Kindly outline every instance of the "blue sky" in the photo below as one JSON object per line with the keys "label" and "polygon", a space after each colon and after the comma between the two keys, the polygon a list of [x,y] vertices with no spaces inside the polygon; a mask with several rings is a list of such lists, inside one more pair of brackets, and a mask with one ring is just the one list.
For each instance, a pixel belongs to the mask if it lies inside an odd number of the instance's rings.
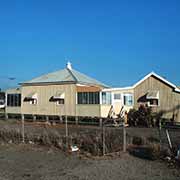
{"label": "blue sky", "polygon": [[[137,81],[149,72],[154,71],[176,84],[180,85],[180,0],[174,0],[101,0],[20,0],[8,0],[0,2],[0,83],[2,88],[14,86],[18,82],[32,79],[34,77],[63,68],[68,60],[72,62],[74,68],[107,84],[113,86],[129,86]],[[16,77],[16,81],[8,80],[8,77]]]}

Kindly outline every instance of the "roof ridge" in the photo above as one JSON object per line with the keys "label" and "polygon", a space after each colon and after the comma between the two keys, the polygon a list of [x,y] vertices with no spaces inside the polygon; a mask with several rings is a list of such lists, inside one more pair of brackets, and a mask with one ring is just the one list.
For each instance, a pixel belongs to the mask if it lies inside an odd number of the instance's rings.
{"label": "roof ridge", "polygon": [[180,92],[180,90],[177,86],[166,79],[156,73],[152,71],[151,73],[147,74],[147,75],[132,86],[134,88],[138,86],[140,84],[145,80],[151,76],[154,76],[165,83],[174,88],[175,91]]}
{"label": "roof ridge", "polygon": [[104,87],[110,87],[106,85],[99,81],[94,78],[87,76],[87,75],[73,69],[65,68],[64,69],[56,71],[42,75],[29,81],[26,81],[19,84],[23,85],[30,84],[47,83],[68,83],[66,82],[81,83],[91,85],[96,85]]}
{"label": "roof ridge", "polygon": [[78,80],[71,70],[68,68],[66,68],[68,71],[72,76],[76,83],[77,81],[78,83]]}
{"label": "roof ridge", "polygon": [[102,83],[100,81],[90,76],[78,71],[74,69],[73,70],[73,71],[83,76],[84,76],[89,79],[94,80],[97,82]]}

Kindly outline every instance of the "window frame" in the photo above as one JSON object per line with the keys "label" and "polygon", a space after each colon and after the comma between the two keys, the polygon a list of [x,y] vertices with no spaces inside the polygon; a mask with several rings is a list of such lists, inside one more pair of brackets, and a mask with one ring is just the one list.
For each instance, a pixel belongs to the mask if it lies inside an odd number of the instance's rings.
{"label": "window frame", "polygon": [[[145,99],[147,99],[147,103],[148,107],[159,107],[160,105],[160,97],[159,99],[160,95],[159,97],[159,91],[157,91],[158,95],[157,93],[157,97],[150,97]],[[151,104],[151,102],[149,102],[154,100],[157,100],[157,104]]]}
{"label": "window frame", "polygon": [[102,100],[102,105],[111,105],[112,103],[112,93],[110,92],[102,92],[102,98],[101,96]]}
{"label": "window frame", "polygon": [[37,99],[33,99],[29,101],[30,105],[37,105],[38,104],[38,100]]}
{"label": "window frame", "polygon": [[[56,103],[57,106],[65,105],[65,99],[62,98],[62,99],[57,100]],[[62,102],[64,103],[61,103]]]}
{"label": "window frame", "polygon": [[12,94],[7,94],[7,100],[6,98],[7,102],[6,104],[7,106],[8,107],[21,107],[21,94],[19,93],[14,93]]}
{"label": "window frame", "polygon": [[77,92],[77,105],[96,105],[100,104],[100,92]]}
{"label": "window frame", "polygon": [[[134,106],[134,94],[132,93],[124,93],[123,96],[123,105],[126,106]],[[130,97],[128,96],[132,97],[131,104],[128,103],[127,105],[125,99],[127,97]],[[129,100],[128,99],[128,101],[129,101]]]}
{"label": "window frame", "polygon": [[[148,107],[159,107],[160,105],[160,100],[157,98],[151,98],[153,99],[148,99]],[[157,100],[157,105],[153,104],[150,103],[150,100]]]}
{"label": "window frame", "polygon": [[[121,101],[122,99],[122,93],[113,93],[113,97],[114,101]],[[114,97],[117,95],[121,96],[120,97],[119,99],[118,97],[118,99]]]}

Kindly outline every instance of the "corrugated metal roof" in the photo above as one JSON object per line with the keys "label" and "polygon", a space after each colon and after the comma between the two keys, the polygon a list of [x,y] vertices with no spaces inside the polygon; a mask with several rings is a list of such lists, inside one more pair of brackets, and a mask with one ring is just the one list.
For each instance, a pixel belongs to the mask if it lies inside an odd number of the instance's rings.
{"label": "corrugated metal roof", "polygon": [[76,83],[88,85],[96,85],[104,87],[110,87],[96,80],[81,73],[73,69],[65,68],[65,69],[51,73],[44,75],[41,76],[33,79],[29,81],[21,83],[22,85],[31,84],[51,83],[67,83],[71,82],[72,83]]}

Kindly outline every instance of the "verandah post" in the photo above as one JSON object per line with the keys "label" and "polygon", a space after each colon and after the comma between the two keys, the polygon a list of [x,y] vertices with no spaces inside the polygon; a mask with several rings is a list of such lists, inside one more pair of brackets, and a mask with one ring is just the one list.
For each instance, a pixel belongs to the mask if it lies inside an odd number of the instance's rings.
{"label": "verandah post", "polygon": [[77,117],[76,115],[75,120],[76,125],[78,125],[78,115]]}
{"label": "verandah post", "polygon": [[59,119],[60,123],[63,123],[63,117],[61,116],[59,116]]}
{"label": "verandah post", "polygon": [[102,127],[103,121],[102,123],[102,118],[100,118],[99,121],[99,126]]}
{"label": "verandah post", "polygon": [[8,120],[9,116],[8,118],[8,113],[5,113],[5,119]]}
{"label": "verandah post", "polygon": [[36,115],[33,115],[33,121],[36,121]]}

